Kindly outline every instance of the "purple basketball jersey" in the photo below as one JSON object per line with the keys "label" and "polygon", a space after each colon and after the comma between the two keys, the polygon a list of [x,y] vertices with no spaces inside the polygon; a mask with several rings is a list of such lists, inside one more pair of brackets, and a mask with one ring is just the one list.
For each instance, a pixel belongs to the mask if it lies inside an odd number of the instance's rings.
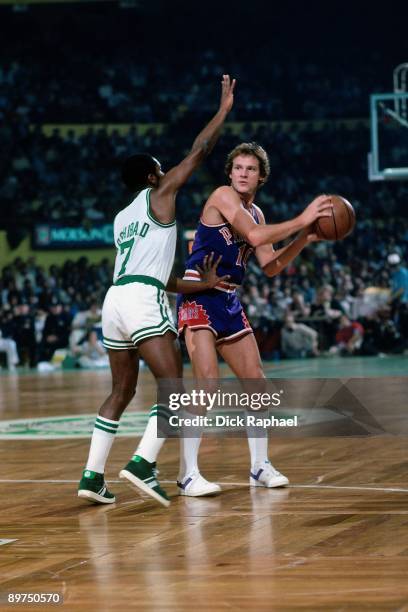
{"label": "purple basketball jersey", "polygon": [[[211,254],[213,251],[215,260],[221,255],[222,259],[217,269],[218,276],[230,275],[230,280],[224,285],[230,285],[230,290],[234,290],[236,286],[240,285],[244,277],[247,262],[254,249],[245,239],[236,232],[228,222],[217,225],[207,225],[200,220],[197,229],[191,253],[186,263],[185,279],[192,279],[200,277],[196,270],[196,265],[202,266],[204,257]],[[253,205],[249,210],[256,223],[259,223],[258,213]],[[223,290],[221,286],[216,288]]]}

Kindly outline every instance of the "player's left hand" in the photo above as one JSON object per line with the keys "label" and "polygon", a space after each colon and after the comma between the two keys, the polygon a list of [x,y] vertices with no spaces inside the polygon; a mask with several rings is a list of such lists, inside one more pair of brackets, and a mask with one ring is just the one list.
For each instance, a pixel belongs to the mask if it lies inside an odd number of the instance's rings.
{"label": "player's left hand", "polygon": [[202,266],[196,265],[196,270],[200,273],[202,281],[204,281],[208,286],[208,288],[214,288],[219,282],[224,281],[228,281],[231,275],[218,276],[216,271],[219,264],[222,258],[221,254],[214,262],[214,251],[209,255],[205,255]]}

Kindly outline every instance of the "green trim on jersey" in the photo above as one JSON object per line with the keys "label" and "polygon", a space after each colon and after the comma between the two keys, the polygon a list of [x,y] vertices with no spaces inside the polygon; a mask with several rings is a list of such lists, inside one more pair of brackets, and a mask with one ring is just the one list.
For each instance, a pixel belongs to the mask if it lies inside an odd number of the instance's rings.
{"label": "green trim on jersey", "polygon": [[165,285],[159,280],[155,278],[149,276],[141,275],[126,275],[117,279],[114,283],[115,286],[128,284],[136,282],[157,287],[158,289],[165,290]]}
{"label": "green trim on jersey", "polygon": [[137,348],[134,344],[130,343],[129,344],[128,346],[123,346],[111,345],[104,342],[103,341],[103,345],[106,349],[116,351],[122,351],[127,350],[125,351],[133,350],[137,350]]}
{"label": "green trim on jersey", "polygon": [[164,310],[164,304],[163,304],[165,293],[158,289],[156,299],[157,303],[159,306],[162,321],[158,324],[139,329],[131,334],[131,339],[136,346],[140,341],[151,337],[163,335],[169,330],[175,333],[176,337],[178,335],[173,322],[169,319],[168,315]]}
{"label": "green trim on jersey", "polygon": [[131,340],[126,341],[120,340],[116,340],[105,337],[103,337],[102,343],[104,347],[108,349],[119,350],[126,350],[133,349],[135,348]]}
{"label": "green trim on jersey", "polygon": [[130,342],[131,341],[121,340],[117,340],[105,337],[103,337],[103,340],[106,341],[113,343],[120,344],[129,344]]}
{"label": "green trim on jersey", "polygon": [[171,331],[177,338],[178,334],[176,330],[171,324],[167,323],[163,328],[148,332],[141,336],[135,337],[134,339],[135,347],[143,340],[150,338],[161,336],[163,336],[167,331]]}
{"label": "green trim on jersey", "polygon": [[169,313],[164,312],[164,301],[165,293],[163,292],[158,291],[157,300],[160,309],[160,313],[163,319],[164,319],[170,322],[170,320],[168,314]]}
{"label": "green trim on jersey", "polygon": [[131,336],[133,343],[138,342],[140,338],[146,335],[149,335],[161,332],[165,328],[172,325],[169,321],[166,320],[161,322],[161,323],[157,325],[144,328],[132,333]]}
{"label": "green trim on jersey", "polygon": [[155,216],[151,208],[150,197],[150,193],[152,189],[150,189],[152,188],[148,189],[146,193],[147,209],[147,214],[150,220],[160,227],[166,228],[174,226],[176,224],[176,220],[170,223],[166,224],[160,222]]}

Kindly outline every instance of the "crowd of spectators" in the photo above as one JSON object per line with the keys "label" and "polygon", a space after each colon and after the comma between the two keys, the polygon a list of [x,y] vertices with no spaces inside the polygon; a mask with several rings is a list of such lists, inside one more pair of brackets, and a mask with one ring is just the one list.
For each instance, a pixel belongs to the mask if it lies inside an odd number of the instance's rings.
{"label": "crowd of spectators", "polygon": [[[262,7],[260,12],[248,5],[232,11],[222,2],[211,9],[209,1],[203,6],[197,5],[194,11],[183,10],[182,3],[178,2],[179,14],[175,20],[177,8],[170,3],[155,3],[157,12],[155,18],[143,11],[122,10],[116,5],[76,6],[43,7],[17,13],[1,9],[3,48],[0,69],[0,112],[14,112],[34,123],[94,122],[143,123],[173,121],[187,109],[202,118],[214,107],[214,84],[225,71],[238,78],[240,91],[231,117],[240,121],[358,117],[367,115],[369,93],[390,90],[395,49],[378,49],[371,45],[363,46],[357,18],[347,19],[345,15],[337,15],[338,27],[343,17],[350,38],[355,33],[354,44],[339,44],[326,24],[318,25],[319,11],[311,24],[316,33],[304,26],[301,15],[311,18],[310,7],[297,6],[295,20],[289,8]],[[242,30],[243,19],[247,31],[253,27],[252,45],[247,48],[233,32]],[[405,48],[395,32],[394,46]],[[290,36],[284,30],[285,20],[290,24]],[[218,16],[215,20],[209,16],[214,8]],[[370,15],[370,27],[374,30],[374,15]],[[274,15],[276,10],[287,14]]]}
{"label": "crowd of spectators", "polygon": [[[97,129],[89,126],[81,136],[70,130],[63,136],[57,128],[47,137],[39,127],[31,128],[26,121],[4,123],[0,128],[1,147],[0,154],[0,228],[8,230],[10,245],[15,246],[37,223],[50,222],[79,226],[112,221],[116,213],[130,197],[122,188],[119,169],[121,160],[131,151],[149,151],[160,159],[165,170],[179,161],[191,143],[198,126],[186,128],[183,122],[160,132],[153,128],[141,135],[135,127],[121,135],[118,130]],[[297,214],[318,192],[340,193],[349,198],[358,210],[359,219],[386,215],[403,216],[408,192],[407,182],[369,183],[367,179],[367,152],[369,148],[369,132],[367,122],[361,121],[351,125],[330,123],[323,126],[315,123],[244,125],[237,136],[228,125],[219,143],[200,171],[195,174],[179,194],[177,211],[178,221],[185,225],[195,225],[203,202],[216,184],[221,184],[227,180],[223,171],[226,155],[240,141],[255,140],[264,146],[270,155],[271,175],[269,182],[258,194],[258,203],[264,209],[267,219],[278,221]]]}
{"label": "crowd of spectators", "polygon": [[[395,223],[385,228],[371,221],[363,223],[357,232],[344,243],[319,242],[310,247],[278,276],[271,279],[265,277],[254,259],[250,260],[248,272],[240,292],[263,358],[298,358],[322,355],[367,355],[400,354],[408,350],[408,269],[402,264],[408,253],[408,226]],[[108,260],[92,265],[83,257],[76,261],[68,261],[62,266],[51,265],[48,270],[36,264],[34,259],[25,262],[19,259],[3,268],[0,281],[0,352],[4,353],[3,361],[13,370],[17,364],[47,370],[63,360],[71,367],[107,367],[108,360],[101,342],[101,308],[104,295],[111,283],[112,266]],[[375,232],[376,240],[369,249],[370,232]],[[389,228],[395,231],[391,239]]]}
{"label": "crowd of spectators", "polygon": [[[161,160],[164,170],[180,160],[217,106],[217,83],[222,72],[231,72],[239,81],[234,108],[227,121],[244,123],[237,135],[229,125],[205,166],[195,175],[179,195],[178,221],[194,225],[205,196],[222,180],[225,154],[241,140],[256,140],[270,153],[272,170],[270,184],[259,193],[259,204],[277,221],[295,213],[319,191],[342,192],[356,204],[363,202],[371,217],[382,213],[399,215],[408,190],[404,184],[370,185],[367,180],[367,154],[369,150],[368,101],[370,93],[390,90],[397,53],[390,48],[382,53],[370,48],[361,49],[357,14],[347,28],[350,37],[356,36],[353,45],[332,45],[330,30],[316,26],[317,38],[303,27],[301,17],[310,18],[311,7],[297,6],[298,19],[294,21],[288,9],[281,7],[262,12],[262,20],[253,6],[243,6],[237,15],[222,5],[197,7],[194,16],[180,4],[175,24],[172,3],[159,2],[155,9],[160,18],[154,20],[154,44],[151,44],[152,15],[147,8],[127,11],[107,3],[103,12],[89,4],[80,8],[67,5],[17,12],[0,7],[4,41],[0,63],[0,229],[7,229],[10,245],[15,247],[37,222],[52,222],[86,226],[111,220],[128,196],[120,187],[119,162],[135,151],[149,151]],[[232,32],[243,21],[256,32],[256,61],[251,61],[243,51],[240,37],[231,36],[226,43],[222,24],[226,18]],[[393,140],[398,130],[388,129],[386,137],[391,164],[408,165],[401,142]],[[43,124],[86,124],[90,126],[79,134],[76,130],[44,132]],[[211,44],[197,34],[214,8],[219,19],[211,22]],[[97,124],[131,124],[128,133],[91,126]],[[282,24],[291,21],[291,37],[283,36]],[[142,124],[152,124],[145,132],[139,129]],[[325,19],[317,10],[313,20]],[[361,119],[347,124],[343,119]],[[264,122],[255,128],[251,122]]]}
{"label": "crowd of spectators", "polygon": [[252,259],[249,265],[249,270],[242,288],[242,298],[255,331],[261,354],[270,359],[282,355],[289,358],[323,355],[381,355],[391,353],[400,354],[408,350],[408,270],[403,263],[408,254],[408,222],[389,220],[388,224],[371,220],[359,223],[358,231],[344,242],[336,243],[320,242],[309,248],[277,277],[268,280]]}
{"label": "crowd of spectators", "polygon": [[18,364],[45,370],[54,367],[49,363],[53,360],[70,356],[72,365],[80,364],[84,367],[107,365],[106,355],[101,343],[101,307],[105,293],[111,282],[112,274],[112,266],[108,260],[103,260],[97,265],[90,265],[85,257],[75,262],[68,260],[61,266],[52,265],[47,270],[40,266],[32,258],[27,261],[17,259],[11,264],[3,268],[0,281],[0,350],[6,354],[6,362],[12,370]]}

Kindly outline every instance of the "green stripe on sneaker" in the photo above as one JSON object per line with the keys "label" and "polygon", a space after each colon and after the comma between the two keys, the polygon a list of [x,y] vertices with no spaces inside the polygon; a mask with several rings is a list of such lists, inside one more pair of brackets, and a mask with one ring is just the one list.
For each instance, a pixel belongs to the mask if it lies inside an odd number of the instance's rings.
{"label": "green stripe on sneaker", "polygon": [[144,481],[147,485],[147,483],[155,480],[155,477],[153,476],[151,477],[145,478]]}

